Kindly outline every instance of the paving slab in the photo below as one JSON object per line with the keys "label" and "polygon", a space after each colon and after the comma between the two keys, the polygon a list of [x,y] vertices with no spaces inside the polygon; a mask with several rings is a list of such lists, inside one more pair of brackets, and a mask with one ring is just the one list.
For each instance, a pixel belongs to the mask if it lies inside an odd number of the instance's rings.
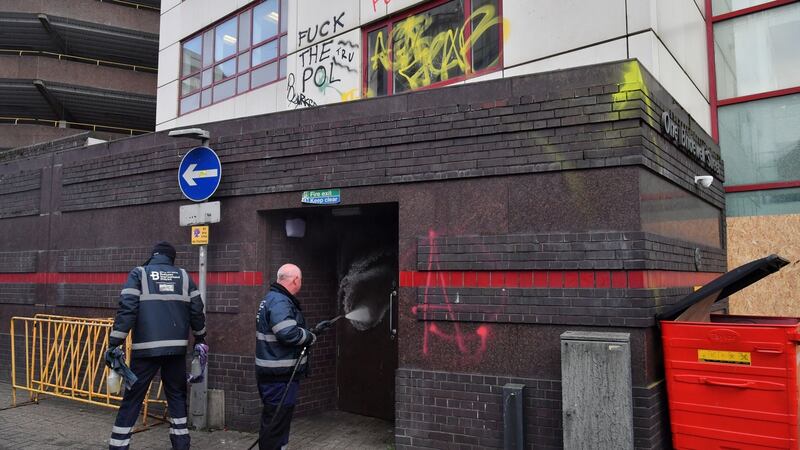
{"label": "paving slab", "polygon": [[[11,404],[11,384],[0,382],[0,450],[19,450],[101,449],[107,447],[110,432],[117,410],[54,397],[43,397],[39,403],[8,408]],[[293,419],[289,448],[294,450],[309,449],[362,450],[393,450],[394,432],[391,422],[338,411],[330,411]],[[190,434],[193,448],[198,450],[213,449],[233,450],[246,449],[257,439],[257,433],[228,430],[205,432],[192,430]],[[131,450],[148,449],[169,450],[168,424],[160,424],[134,434],[131,441]],[[17,400],[20,404],[28,399],[27,391],[17,390]],[[148,423],[156,422],[148,418]]]}

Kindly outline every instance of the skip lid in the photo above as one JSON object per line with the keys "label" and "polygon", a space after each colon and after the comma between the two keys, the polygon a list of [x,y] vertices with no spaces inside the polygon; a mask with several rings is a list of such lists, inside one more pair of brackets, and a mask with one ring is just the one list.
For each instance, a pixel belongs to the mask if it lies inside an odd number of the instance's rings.
{"label": "skip lid", "polygon": [[728,272],[713,280],[698,290],[688,295],[676,304],[669,307],[664,311],[656,316],[656,320],[674,320],[694,306],[703,303],[710,305],[746,287],[779,270],[790,262],[775,254],[749,262]]}

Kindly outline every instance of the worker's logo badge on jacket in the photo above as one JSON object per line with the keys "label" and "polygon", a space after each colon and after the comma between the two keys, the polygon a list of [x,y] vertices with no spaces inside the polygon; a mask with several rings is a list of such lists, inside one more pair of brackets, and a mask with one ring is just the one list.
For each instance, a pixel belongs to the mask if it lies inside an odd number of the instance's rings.
{"label": "worker's logo badge on jacket", "polygon": [[170,282],[177,279],[180,279],[181,275],[177,272],[161,271],[151,271],[150,276],[151,280],[156,281],[163,281]]}
{"label": "worker's logo badge on jacket", "polygon": [[158,283],[158,288],[160,292],[168,292],[172,293],[175,292],[175,284]]}

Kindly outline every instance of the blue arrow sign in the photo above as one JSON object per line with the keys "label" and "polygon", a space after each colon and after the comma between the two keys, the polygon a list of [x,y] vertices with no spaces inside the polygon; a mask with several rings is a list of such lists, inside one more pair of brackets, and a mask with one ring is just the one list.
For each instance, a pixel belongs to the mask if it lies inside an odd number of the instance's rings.
{"label": "blue arrow sign", "polygon": [[178,179],[180,188],[185,197],[196,202],[204,201],[213,195],[220,183],[221,179],[221,163],[216,153],[210,148],[201,146],[190,150],[183,158],[179,167]]}

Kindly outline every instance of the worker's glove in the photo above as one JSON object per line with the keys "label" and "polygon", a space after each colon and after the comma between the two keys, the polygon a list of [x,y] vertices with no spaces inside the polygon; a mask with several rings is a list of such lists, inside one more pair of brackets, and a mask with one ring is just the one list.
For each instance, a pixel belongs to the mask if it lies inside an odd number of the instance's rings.
{"label": "worker's glove", "polygon": [[195,345],[202,344],[202,345],[206,345],[206,334],[204,334],[200,336],[195,336],[194,339]]}
{"label": "worker's glove", "polygon": [[324,320],[320,322],[311,330],[314,334],[318,334],[325,331],[333,326],[333,322],[329,320]]}
{"label": "worker's glove", "polygon": [[113,369],[117,369],[118,364],[115,364],[115,360],[124,359],[124,353],[119,346],[114,346],[107,349],[104,356],[104,361],[107,367]]}

